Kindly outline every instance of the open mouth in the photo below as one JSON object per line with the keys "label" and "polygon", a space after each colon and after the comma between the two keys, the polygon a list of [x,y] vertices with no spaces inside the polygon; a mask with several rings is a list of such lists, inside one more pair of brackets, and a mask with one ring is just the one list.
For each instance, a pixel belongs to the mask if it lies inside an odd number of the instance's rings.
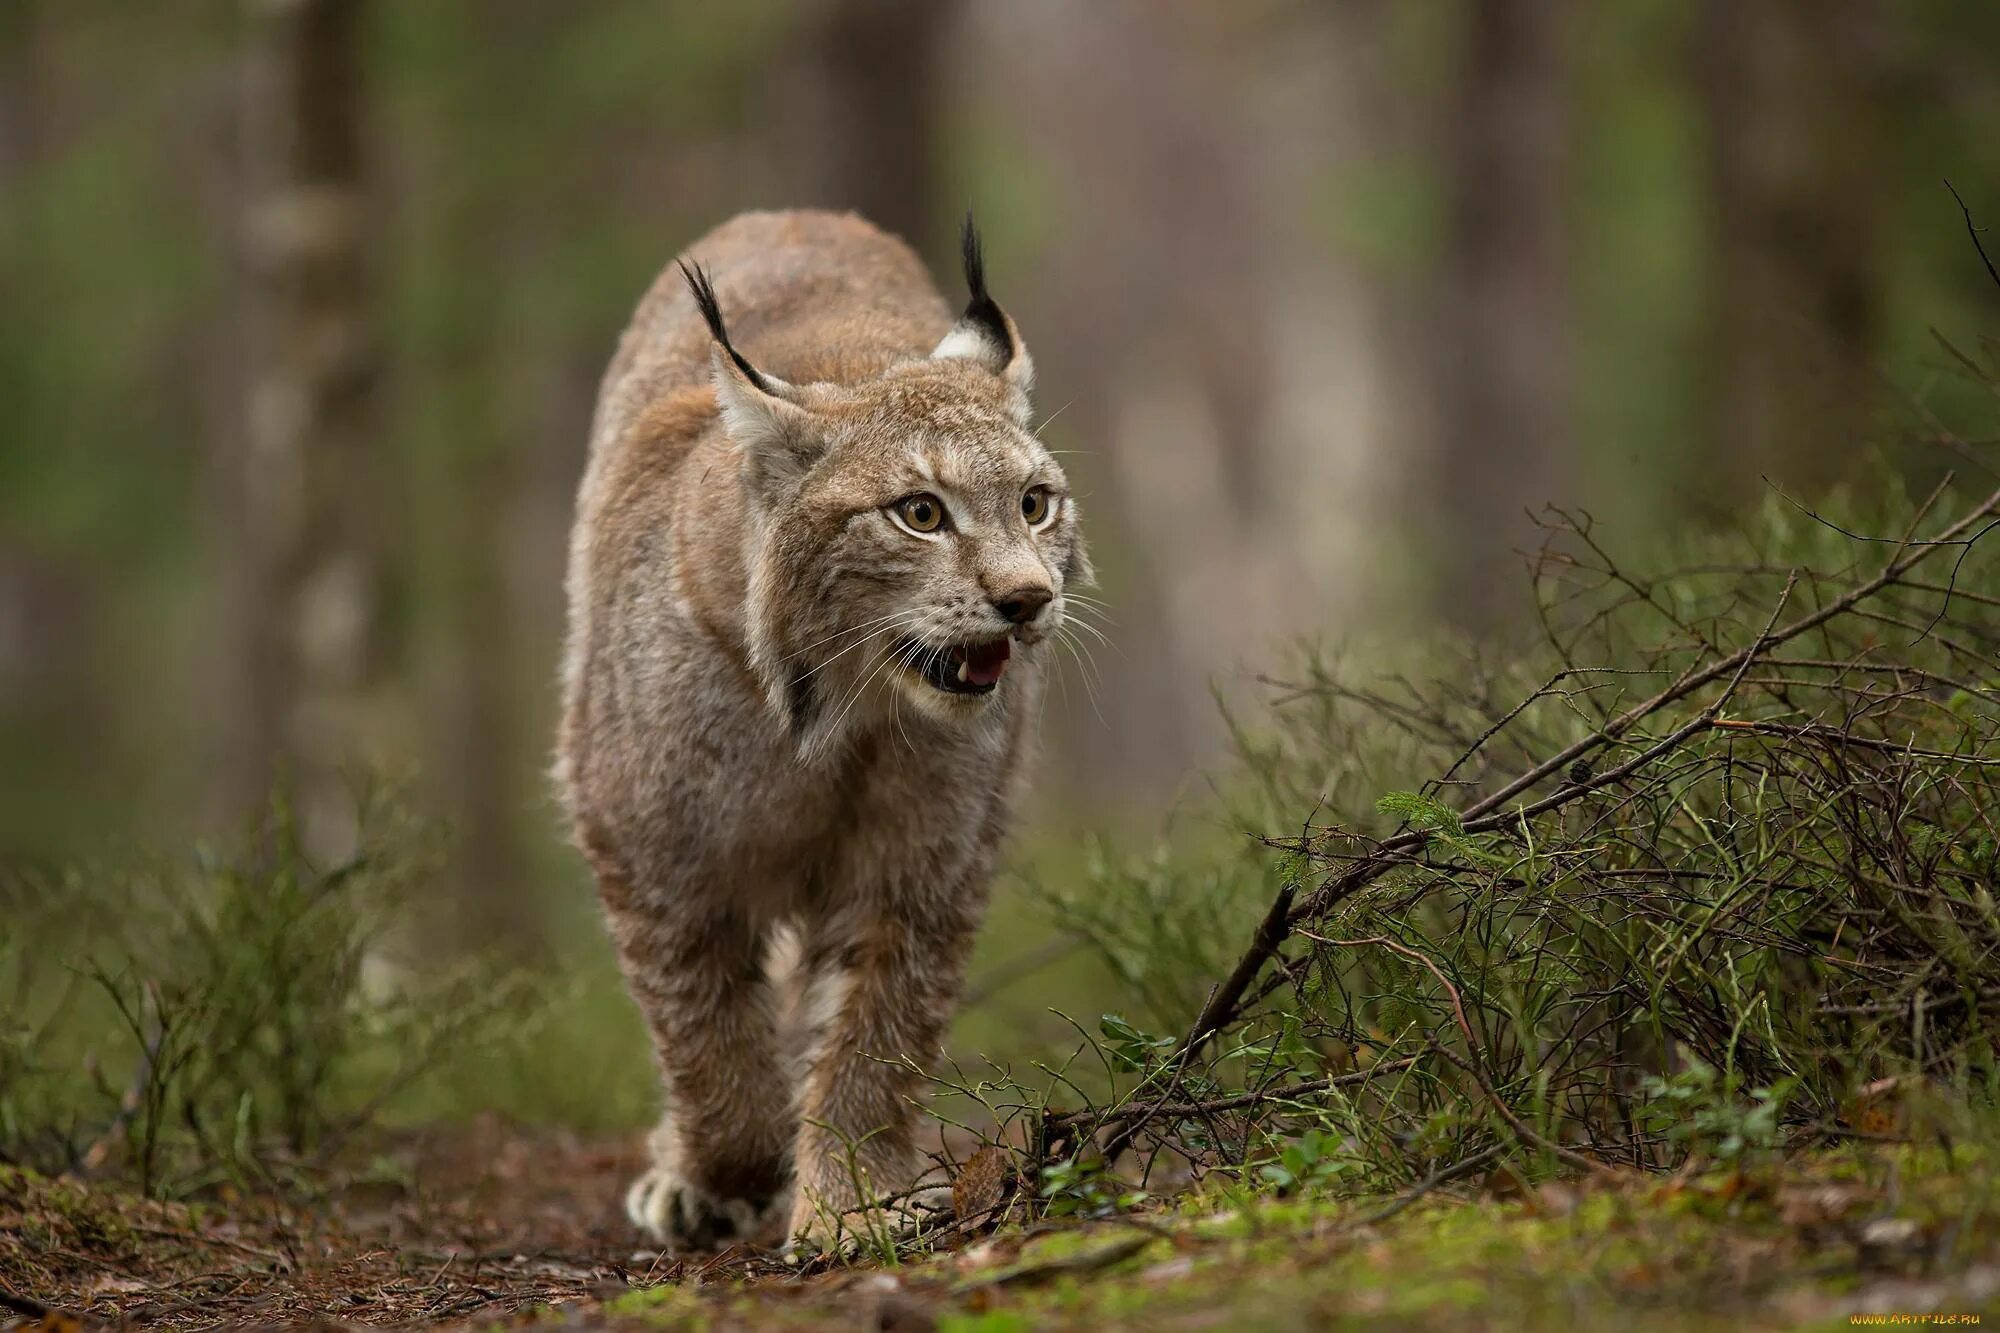
{"label": "open mouth", "polygon": [[1011,638],[1001,638],[993,641],[963,643],[938,647],[907,639],[899,646],[898,655],[910,670],[936,689],[950,694],[979,695],[990,693],[1001,679],[1011,655]]}

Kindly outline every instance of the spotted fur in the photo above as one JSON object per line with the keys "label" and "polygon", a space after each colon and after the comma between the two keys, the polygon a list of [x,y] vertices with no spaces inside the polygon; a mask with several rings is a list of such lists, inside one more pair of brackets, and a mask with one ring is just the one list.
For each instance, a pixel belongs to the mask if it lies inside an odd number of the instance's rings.
{"label": "spotted fur", "polygon": [[[956,323],[910,249],[856,217],[794,211],[743,215],[708,235],[651,287],[626,331],[601,390],[571,544],[563,713],[555,770],[579,846],[596,874],[611,936],[653,1036],[667,1106],[648,1171],[627,1199],[635,1219],[677,1250],[787,1229],[824,1241],[863,1195],[904,1189],[913,1170],[912,1076],[882,1059],[931,1056],[946,1026],[1028,754],[1052,635],[1088,567],[1063,471],[1027,427],[1032,365],[1014,326],[986,293],[975,236],[966,247],[974,303]],[[1012,658],[991,694],[970,698],[929,684],[908,666],[946,645],[1012,634]],[[919,491],[940,497],[951,519],[941,534],[918,535],[895,520],[894,503]],[[1031,623],[1009,624],[995,602],[1024,587],[1054,594]],[[1058,499],[1050,521],[1031,529],[1021,507],[1028,486],[1047,486]]]}

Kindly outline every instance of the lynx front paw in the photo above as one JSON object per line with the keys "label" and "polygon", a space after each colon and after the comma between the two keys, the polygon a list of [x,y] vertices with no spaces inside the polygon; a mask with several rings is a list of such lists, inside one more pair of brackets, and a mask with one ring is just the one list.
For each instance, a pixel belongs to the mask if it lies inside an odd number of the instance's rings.
{"label": "lynx front paw", "polygon": [[716,1198],[696,1188],[666,1169],[654,1168],[641,1175],[628,1190],[625,1203],[628,1217],[671,1253],[716,1250],[738,1242],[754,1242],[770,1224],[772,1199]]}

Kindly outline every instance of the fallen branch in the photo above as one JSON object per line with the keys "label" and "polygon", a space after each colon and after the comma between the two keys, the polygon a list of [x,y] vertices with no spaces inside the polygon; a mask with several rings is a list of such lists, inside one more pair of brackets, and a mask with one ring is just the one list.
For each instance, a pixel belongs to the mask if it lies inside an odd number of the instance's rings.
{"label": "fallen branch", "polygon": [[1496,1144],[1470,1157],[1440,1168],[1381,1208],[1354,1220],[1351,1225],[1358,1228],[1377,1225],[1399,1214],[1440,1186],[1469,1174],[1501,1156],[1505,1149],[1505,1144]]}
{"label": "fallen branch", "polygon": [[1464,1008],[1462,997],[1457,987],[1452,984],[1433,960],[1419,951],[1384,936],[1369,937],[1346,940],[1337,940],[1318,935],[1301,928],[1296,932],[1307,938],[1327,946],[1354,947],[1365,945],[1379,945],[1414,959],[1431,972],[1450,997],[1456,1021],[1470,1048],[1477,1049],[1479,1044]]}
{"label": "fallen branch", "polygon": [[1087,1109],[1051,1115],[1044,1122],[1046,1128],[1057,1132],[1089,1127],[1094,1129],[1162,1116],[1176,1120],[1231,1111],[1262,1104],[1297,1100],[1340,1087],[1362,1084],[1387,1075],[1402,1072],[1417,1064],[1421,1057],[1413,1056],[1376,1064],[1364,1070],[1320,1078],[1278,1088],[1249,1091],[1206,1100],[1174,1102],[1160,1101],[1141,1106],[1132,1104],[1107,1110]]}

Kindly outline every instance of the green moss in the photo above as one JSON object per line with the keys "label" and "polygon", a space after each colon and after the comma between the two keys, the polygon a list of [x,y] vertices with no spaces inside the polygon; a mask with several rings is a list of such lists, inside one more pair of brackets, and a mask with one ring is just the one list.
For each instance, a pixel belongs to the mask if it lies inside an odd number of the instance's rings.
{"label": "green moss", "polygon": [[50,1179],[18,1168],[0,1166],[0,1231],[10,1231],[28,1248],[62,1248],[99,1256],[127,1252],[135,1243],[131,1224],[118,1208],[118,1196],[90,1192],[74,1181]]}
{"label": "green moss", "polygon": [[[1255,1202],[1211,1214],[1184,1208],[1151,1219],[1169,1234],[1113,1267],[1029,1287],[988,1281],[978,1286],[988,1309],[948,1317],[944,1328],[1087,1327],[1227,1319],[1229,1327],[1246,1329],[1476,1319],[1491,1328],[1622,1325],[1634,1330],[1740,1327],[1744,1319],[1784,1311],[1776,1327],[1830,1318],[1797,1310],[1836,1311],[1873,1279],[1861,1271],[1848,1231],[1787,1220],[1786,1193],[1857,1182],[1881,1191],[1865,1208],[1874,1217],[1894,1198],[1899,1215],[1963,1222],[1963,1258],[2000,1249],[2000,1210],[1993,1207],[1984,1171],[1947,1170],[1941,1153],[1841,1150],[1748,1176],[1717,1172],[1680,1180],[1633,1179],[1584,1191],[1569,1185],[1530,1199],[1469,1202],[1428,1199],[1378,1227],[1357,1224],[1381,1202],[1302,1199]],[[1003,1272],[1081,1255],[1106,1242],[1104,1226],[1038,1237]]]}
{"label": "green moss", "polygon": [[664,1283],[654,1286],[634,1289],[607,1302],[604,1308],[608,1316],[635,1317],[647,1324],[662,1327],[694,1329],[705,1328],[709,1322],[703,1309],[703,1294],[700,1288],[677,1283]]}
{"label": "green moss", "polygon": [[1028,1333],[1037,1326],[1024,1314],[1017,1311],[989,1311],[975,1314],[948,1314],[939,1319],[936,1326],[938,1333]]}
{"label": "green moss", "polygon": [[[1616,1326],[1626,1333],[1844,1325],[1846,1311],[1882,1281],[1916,1274],[1948,1286],[1953,1272],[2000,1261],[2000,1210],[1983,1154],[1868,1145],[1762,1164],[1748,1171],[1556,1184],[1531,1195],[1467,1201],[1439,1193],[1376,1225],[1361,1222],[1382,1207],[1382,1198],[1260,1198],[1225,1191],[1134,1218],[1070,1226],[1036,1235],[999,1234],[997,1258],[945,1253],[908,1257],[893,1274],[897,1299],[926,1310],[953,1333],[1118,1327],[1225,1327],[1236,1329],[1466,1326],[1499,1329]],[[735,1329],[850,1327],[866,1296],[850,1276],[837,1274],[798,1282],[652,1287],[612,1300],[604,1313],[635,1326]],[[1950,1260],[1860,1254],[1853,1227],[1801,1221],[1799,1200],[1836,1186],[1856,1199],[1852,1219],[1898,1215],[1921,1221],[1928,1234],[1959,1237]]]}

